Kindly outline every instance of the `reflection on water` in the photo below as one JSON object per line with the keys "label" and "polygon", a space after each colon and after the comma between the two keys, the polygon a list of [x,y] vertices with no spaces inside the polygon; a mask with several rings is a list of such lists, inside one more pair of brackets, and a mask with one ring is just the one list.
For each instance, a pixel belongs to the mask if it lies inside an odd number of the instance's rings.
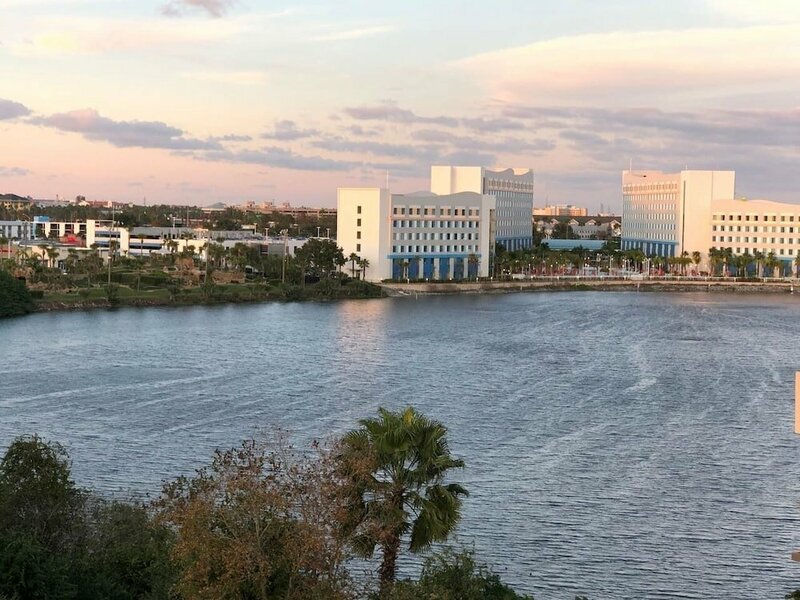
{"label": "reflection on water", "polygon": [[38,315],[0,323],[3,366],[0,376],[0,446],[22,433],[35,432],[66,443],[72,453],[77,481],[105,493],[157,492],[161,479],[185,473],[207,460],[216,446],[230,446],[261,429],[282,425],[302,441],[342,432],[383,405],[394,409],[411,403],[450,426],[454,451],[468,462],[461,476],[471,493],[457,536],[520,588],[546,600],[586,593],[594,598],[777,598],[800,584],[800,568],[789,561],[790,551],[799,546],[800,439],[792,434],[793,371],[799,368],[800,300],[791,296],[664,295],[627,293],[548,293],[365,301],[318,304],[275,304]]}

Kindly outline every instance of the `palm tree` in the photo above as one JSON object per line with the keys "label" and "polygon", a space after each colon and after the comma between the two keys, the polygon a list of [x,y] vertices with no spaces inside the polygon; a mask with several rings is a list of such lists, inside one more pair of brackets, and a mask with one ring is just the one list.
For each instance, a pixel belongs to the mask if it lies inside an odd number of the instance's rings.
{"label": "palm tree", "polygon": [[369,267],[369,263],[368,259],[360,259],[358,262],[358,266],[360,267],[361,271],[361,276],[362,280],[365,280],[365,275],[367,267]]}
{"label": "palm tree", "polygon": [[763,262],[765,257],[763,253],[757,250],[754,250],[753,256],[756,263],[756,276],[760,278],[763,276],[762,268],[763,266]]}
{"label": "palm tree", "polygon": [[781,261],[776,256],[773,252],[769,252],[767,256],[764,261],[764,265],[766,270],[770,277],[775,277],[775,270],[781,265]]}
{"label": "palm tree", "polygon": [[477,266],[479,262],[478,256],[474,253],[470,253],[467,259],[468,267],[468,271],[472,271],[474,267],[476,275],[476,282],[478,278],[477,271]]}
{"label": "palm tree", "polygon": [[360,260],[360,258],[357,254],[353,253],[351,253],[347,259],[351,262],[351,272],[352,278],[355,278],[355,267],[356,263]]}
{"label": "palm tree", "polygon": [[445,542],[460,519],[461,497],[469,494],[460,484],[444,484],[449,470],[464,467],[464,462],[451,456],[447,440],[447,430],[440,422],[428,419],[410,407],[396,413],[379,408],[379,417],[360,421],[361,428],[347,433],[342,439],[340,456],[343,474],[351,483],[349,531],[354,549],[358,555],[367,558],[374,554],[376,547],[381,549],[382,558],[379,569],[381,597],[396,578],[396,563],[404,535],[411,533],[408,548],[413,553],[421,552],[435,542]]}
{"label": "palm tree", "polygon": [[49,265],[51,268],[55,268],[56,264],[57,264],[57,260],[60,254],[56,248],[52,247],[47,247],[45,251],[47,256]]}
{"label": "palm tree", "polygon": [[695,274],[699,274],[699,265],[702,259],[701,253],[698,251],[693,251],[691,257],[693,262],[695,266]]}
{"label": "palm tree", "polygon": [[799,279],[800,277],[800,250],[798,250],[797,255],[795,259],[796,275]]}

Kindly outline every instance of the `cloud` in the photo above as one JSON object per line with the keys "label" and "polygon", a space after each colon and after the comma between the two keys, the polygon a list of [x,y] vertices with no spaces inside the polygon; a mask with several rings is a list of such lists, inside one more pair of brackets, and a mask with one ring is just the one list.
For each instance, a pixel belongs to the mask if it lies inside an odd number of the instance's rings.
{"label": "cloud", "polygon": [[266,73],[259,71],[196,71],[181,74],[183,78],[199,81],[247,86],[258,86],[267,84],[267,77]]}
{"label": "cloud", "polygon": [[179,17],[191,11],[202,11],[212,17],[220,18],[236,4],[236,0],[170,0],[161,9],[162,14],[173,17]]}
{"label": "cloud", "polygon": [[117,147],[136,147],[181,150],[202,150],[221,149],[219,142],[212,140],[200,140],[184,137],[186,132],[161,122],[143,121],[116,121],[102,116],[94,109],[83,109],[41,117],[31,118],[31,123],[64,131],[78,133],[89,140],[107,142]]}
{"label": "cloud", "polygon": [[340,153],[348,153],[367,154],[379,156],[411,158],[417,158],[431,155],[429,149],[422,147],[417,144],[399,144],[356,140],[352,140],[341,138],[333,138],[313,142],[312,145],[317,148]]}
{"label": "cloud", "polygon": [[84,17],[44,18],[37,22],[37,33],[26,37],[12,37],[6,41],[11,52],[18,56],[47,56],[107,54],[111,53],[158,54],[173,48],[190,47],[195,50],[200,46],[228,40],[242,34],[250,25],[242,20],[209,21],[205,19],[195,19],[178,21],[159,19],[130,19],[123,21],[111,18]]}
{"label": "cloud", "polygon": [[200,160],[250,164],[268,166],[276,168],[305,171],[348,171],[358,166],[359,163],[331,159],[318,156],[308,156],[296,154],[290,150],[276,147],[265,147],[258,150],[244,150],[238,151],[222,150],[210,151],[195,155]]}
{"label": "cloud", "polygon": [[487,132],[492,133],[504,130],[520,130],[524,128],[524,124],[518,121],[505,118],[480,118],[465,118],[461,120],[461,124],[469,129],[481,132]]}
{"label": "cloud", "polygon": [[272,139],[282,141],[290,141],[317,136],[320,132],[315,129],[300,129],[295,122],[290,120],[275,121],[274,131],[265,133],[261,136],[265,139]]}
{"label": "cloud", "polygon": [[795,0],[770,0],[766,2],[754,2],[750,0],[706,0],[709,9],[721,16],[730,18],[745,23],[775,23],[779,24],[794,21],[800,21],[800,4]]}
{"label": "cloud", "polygon": [[18,167],[6,167],[0,166],[0,177],[21,177],[29,174],[31,172],[27,169]]}
{"label": "cloud", "polygon": [[344,113],[355,120],[372,121],[379,121],[404,124],[435,124],[450,127],[454,127],[458,126],[458,119],[446,116],[426,117],[418,115],[410,110],[400,108],[396,105],[387,103],[381,105],[354,107],[345,108]]}
{"label": "cloud", "polygon": [[316,42],[345,41],[360,39],[374,36],[395,31],[396,27],[389,25],[366,25],[345,29],[341,29],[322,33],[309,37],[307,41]]}
{"label": "cloud", "polygon": [[682,96],[690,100],[703,94],[714,97],[752,91],[754,87],[769,84],[796,91],[796,81],[800,74],[800,23],[785,25],[689,29],[685,30],[601,33],[564,37],[481,54],[454,62],[452,66],[461,71],[472,80],[484,85],[491,98],[504,102],[516,102],[533,99],[538,103],[562,101],[597,104],[608,101],[629,106],[651,101],[662,103],[667,92],[672,103]]}
{"label": "cloud", "polygon": [[502,138],[495,136],[485,139],[472,137],[460,136],[448,131],[424,129],[411,132],[412,139],[425,142],[442,143],[457,147],[463,151],[482,151],[505,154],[512,153],[541,154],[555,149],[555,144],[552,140],[539,138],[532,139]]}
{"label": "cloud", "polygon": [[20,103],[0,98],[0,120],[10,120],[29,115],[31,111],[27,107]]}
{"label": "cloud", "polygon": [[248,135],[244,135],[228,134],[229,135],[209,137],[209,140],[220,142],[229,142],[236,143],[247,142],[252,141],[252,137]]}

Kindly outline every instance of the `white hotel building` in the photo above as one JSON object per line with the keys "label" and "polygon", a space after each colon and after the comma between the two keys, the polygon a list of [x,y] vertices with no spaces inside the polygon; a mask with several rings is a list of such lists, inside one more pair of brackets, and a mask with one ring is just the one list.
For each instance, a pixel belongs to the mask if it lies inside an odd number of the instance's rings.
{"label": "white hotel building", "polygon": [[340,188],[338,192],[337,213],[338,244],[343,248],[345,256],[354,253],[370,262],[364,274],[367,280],[376,281],[407,278],[412,279],[445,280],[489,276],[494,242],[494,216],[496,201],[493,196],[469,192],[441,195],[426,192],[404,195],[390,193],[386,188]]}
{"label": "white hotel building", "polygon": [[496,198],[496,241],[510,251],[532,247],[533,243],[531,218],[534,199],[534,172],[529,169],[509,169],[494,171],[481,167],[431,166],[431,192],[442,195],[469,192],[492,195]]}
{"label": "white hotel building", "polygon": [[364,277],[369,280],[399,279],[454,280],[490,276],[495,243],[501,243],[509,250],[532,247],[533,172],[528,169],[510,169],[494,171],[479,167],[433,166],[431,170],[431,191],[408,194],[391,194],[389,190],[377,188],[339,188],[337,200],[337,220],[338,242],[346,256],[354,253],[370,262]]}
{"label": "white hotel building", "polygon": [[640,249],[647,255],[671,257],[700,252],[703,260],[701,269],[708,270],[708,253],[710,248],[731,248],[735,255],[760,252],[766,255],[771,252],[789,266],[800,251],[800,205],[780,203],[764,200],[735,199],[735,173],[731,171],[685,171],[669,174],[658,171],[624,171],[622,175],[623,208],[621,249]]}

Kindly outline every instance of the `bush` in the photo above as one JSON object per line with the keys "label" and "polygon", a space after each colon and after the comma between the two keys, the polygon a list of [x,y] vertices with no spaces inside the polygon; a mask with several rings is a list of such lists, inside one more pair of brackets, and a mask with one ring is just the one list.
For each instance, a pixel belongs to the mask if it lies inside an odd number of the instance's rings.
{"label": "bush", "polygon": [[419,581],[401,580],[394,585],[388,595],[383,600],[533,600],[531,596],[517,594],[514,590],[500,580],[499,576],[485,566],[476,564],[472,551],[455,552],[450,549],[446,549],[426,559]]}
{"label": "bush", "polygon": [[4,270],[0,270],[0,318],[5,317],[18,316],[27,314],[33,311],[34,307],[33,298],[24,281],[15,279],[10,273]]}

